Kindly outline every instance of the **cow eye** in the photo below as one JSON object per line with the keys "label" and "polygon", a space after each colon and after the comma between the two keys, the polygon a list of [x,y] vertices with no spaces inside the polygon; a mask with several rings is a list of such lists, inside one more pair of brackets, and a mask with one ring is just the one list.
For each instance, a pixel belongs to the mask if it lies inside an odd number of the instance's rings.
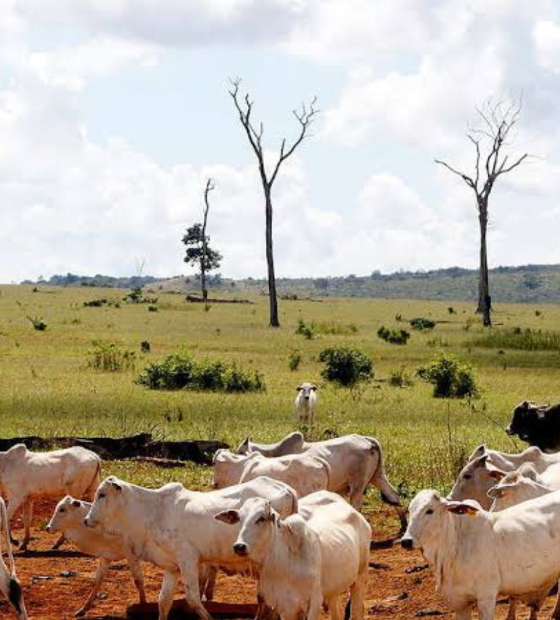
{"label": "cow eye", "polygon": [[63,513],[67,510],[64,508],[60,508],[59,511],[61,513]]}
{"label": "cow eye", "polygon": [[106,494],[105,493],[101,493],[98,495],[98,499],[101,499],[106,497]]}
{"label": "cow eye", "polygon": [[432,513],[434,512],[433,509],[427,509],[425,514],[428,515],[434,514]]}
{"label": "cow eye", "polygon": [[472,477],[472,475],[470,474],[466,474],[462,477],[466,480],[470,480]]}
{"label": "cow eye", "polygon": [[264,516],[260,516],[256,521],[256,524],[261,524],[265,521],[265,517]]}

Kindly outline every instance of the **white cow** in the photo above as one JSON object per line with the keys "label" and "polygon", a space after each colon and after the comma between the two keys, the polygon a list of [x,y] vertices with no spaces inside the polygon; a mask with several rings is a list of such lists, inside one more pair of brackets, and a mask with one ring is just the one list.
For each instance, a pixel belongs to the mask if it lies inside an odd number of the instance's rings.
{"label": "white cow", "polygon": [[298,394],[295,400],[295,409],[298,420],[301,424],[311,425],[313,424],[318,400],[317,393],[317,386],[308,382],[300,384],[297,388]]}
{"label": "white cow", "polygon": [[319,491],[299,500],[299,513],[282,520],[267,500],[260,498],[248,499],[239,510],[229,510],[215,516],[217,520],[232,524],[240,523],[241,528],[233,549],[241,557],[249,557],[257,564],[260,576],[259,593],[266,604],[287,620],[305,617],[309,620],[320,619],[321,601],[327,607],[333,620],[342,620],[341,594],[351,590],[351,618],[363,618],[371,533],[371,529],[364,517],[338,496],[326,491]]}
{"label": "white cow", "polygon": [[250,481],[263,475],[284,482],[294,488],[300,498],[320,490],[327,490],[330,485],[330,465],[321,457],[305,453],[301,454],[267,458],[259,453],[252,453],[246,456],[233,454],[227,450],[219,450],[214,457],[214,488],[223,488],[230,485]]}
{"label": "white cow", "polygon": [[517,454],[506,453],[490,449],[484,445],[480,445],[470,455],[468,462],[473,461],[482,456],[486,455],[489,462],[496,467],[506,472],[515,470],[525,463],[531,463],[538,473],[543,473],[550,465],[560,464],[560,453],[549,454],[542,452],[537,446],[532,446]]}
{"label": "white cow", "polygon": [[[8,600],[10,605],[16,613],[18,620],[28,620],[28,617],[22,595],[21,587],[16,575],[15,565],[10,542],[9,527],[9,522],[6,507],[4,501],[0,496],[0,591]],[[1,551],[1,545],[3,533],[4,529],[7,548],[9,567],[5,564]]]}
{"label": "white cow", "polygon": [[180,575],[185,589],[187,602],[202,619],[209,620],[210,616],[201,603],[199,587],[199,565],[219,566],[233,570],[247,570],[248,563],[234,554],[232,547],[238,531],[213,519],[214,515],[225,510],[237,508],[250,497],[266,497],[283,517],[297,511],[298,500],[295,491],[282,482],[263,477],[250,482],[207,493],[191,491],[176,483],[168,484],[154,491],[122,481],[114,477],[109,477],[100,484],[94,502],[85,520],[85,524],[90,527],[102,527],[121,536],[135,558],[150,562],[162,568],[165,572],[159,600],[159,620],[167,619]]}
{"label": "white cow", "polygon": [[497,596],[523,597],[535,610],[539,608],[560,575],[560,492],[555,492],[494,513],[485,511],[474,499],[457,502],[442,498],[436,491],[426,490],[419,493],[410,504],[410,522],[401,543],[404,548],[420,548],[434,572],[438,589],[455,612],[457,620],[470,620],[473,607],[477,607],[479,620],[494,620]]}
{"label": "white cow", "polygon": [[98,529],[94,529],[86,527],[84,520],[93,504],[67,496],[59,502],[51,519],[46,528],[48,532],[60,532],[64,537],[75,545],[80,551],[99,558],[94,584],[91,592],[87,600],[75,615],[82,616],[93,606],[99,591],[107,575],[112,562],[127,559],[139,597],[140,604],[146,602],[142,567],[140,563],[128,550],[121,536]]}
{"label": "white cow", "polygon": [[[34,500],[41,498],[58,500],[67,495],[88,499],[92,498],[100,481],[101,459],[93,452],[81,447],[74,447],[42,453],[30,452],[24,444],[18,444],[4,452],[0,452],[0,491],[8,500],[8,516],[9,522],[19,508],[23,506],[24,538],[21,545],[22,550],[26,550],[30,537],[30,528]],[[64,541],[62,536],[54,547],[58,547]]]}
{"label": "white cow", "polygon": [[250,437],[247,437],[238,447],[236,451],[239,455],[255,452],[259,452],[265,456],[270,457],[275,457],[290,454],[302,453],[305,439],[301,432],[296,431],[289,434],[277,443],[269,444],[264,444],[254,443]]}
{"label": "white cow", "polygon": [[[331,467],[331,480],[329,490],[343,494],[348,494],[350,502],[354,508],[360,510],[366,489],[370,483],[374,484],[381,492],[383,500],[397,508],[403,529],[406,525],[404,510],[400,506],[400,500],[398,494],[388,481],[385,472],[383,454],[380,444],[377,439],[354,434],[316,442],[305,442],[298,451],[323,458]],[[243,448],[244,453],[256,452],[267,453],[257,444],[252,444]]]}
{"label": "white cow", "polygon": [[[535,498],[543,496],[555,491],[553,488],[546,486],[539,481],[539,477],[532,464],[526,463],[516,470],[508,473],[502,478],[498,484],[491,488],[488,492],[488,496],[492,499],[491,512],[496,512]],[[507,620],[515,620],[516,616],[516,599],[511,597]],[[556,618],[560,617],[560,599],[557,599],[556,607],[552,617]],[[534,606],[531,610],[530,620],[537,620],[538,610]]]}

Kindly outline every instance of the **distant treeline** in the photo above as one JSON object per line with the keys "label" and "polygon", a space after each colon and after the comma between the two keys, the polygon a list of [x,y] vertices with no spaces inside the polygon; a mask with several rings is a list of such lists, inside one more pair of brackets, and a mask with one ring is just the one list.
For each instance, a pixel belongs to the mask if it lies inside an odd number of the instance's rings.
{"label": "distant treeline", "polygon": [[[390,274],[383,274],[377,271],[368,276],[349,275],[344,277],[294,278],[281,278],[277,280],[278,293],[286,299],[309,297],[353,297],[396,298],[473,301],[477,299],[477,271],[453,267],[428,271],[403,271]],[[490,271],[494,302],[507,302],[560,303],[560,265],[528,265],[516,267],[498,267]],[[148,285],[155,289],[185,291],[196,286],[198,281],[197,276],[168,278],[156,278],[151,276],[120,278],[98,275],[92,277],[66,274],[35,282],[26,281],[21,284],[71,286],[100,286],[125,288]],[[218,274],[208,283],[215,288],[223,288],[245,294],[252,293],[258,294],[266,292],[266,280],[250,278],[239,280],[225,279]]]}

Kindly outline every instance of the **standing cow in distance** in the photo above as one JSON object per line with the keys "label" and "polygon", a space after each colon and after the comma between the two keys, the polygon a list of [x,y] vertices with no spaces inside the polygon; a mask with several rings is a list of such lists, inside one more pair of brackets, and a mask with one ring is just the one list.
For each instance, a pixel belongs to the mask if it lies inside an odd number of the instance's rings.
{"label": "standing cow in distance", "polygon": [[313,425],[317,404],[317,386],[308,382],[300,384],[297,388],[298,394],[295,401],[296,416],[301,424]]}
{"label": "standing cow in distance", "polygon": [[533,402],[528,401],[524,401],[514,409],[512,419],[509,425],[506,429],[507,435],[517,435],[521,440],[526,442],[532,446],[536,446],[545,452],[555,452],[560,451],[560,404],[553,405],[549,406],[545,405],[537,405]]}

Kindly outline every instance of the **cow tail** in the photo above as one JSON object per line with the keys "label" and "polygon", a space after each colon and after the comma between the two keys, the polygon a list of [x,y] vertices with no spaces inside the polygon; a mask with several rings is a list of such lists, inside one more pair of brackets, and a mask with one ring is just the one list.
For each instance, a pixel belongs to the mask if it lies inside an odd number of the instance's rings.
{"label": "cow tail", "polygon": [[4,500],[0,497],[0,529],[5,528],[7,547],[7,551],[9,562],[9,566],[11,577],[14,578],[16,577],[15,564],[11,545],[10,534],[10,524],[9,524],[6,506]]}

